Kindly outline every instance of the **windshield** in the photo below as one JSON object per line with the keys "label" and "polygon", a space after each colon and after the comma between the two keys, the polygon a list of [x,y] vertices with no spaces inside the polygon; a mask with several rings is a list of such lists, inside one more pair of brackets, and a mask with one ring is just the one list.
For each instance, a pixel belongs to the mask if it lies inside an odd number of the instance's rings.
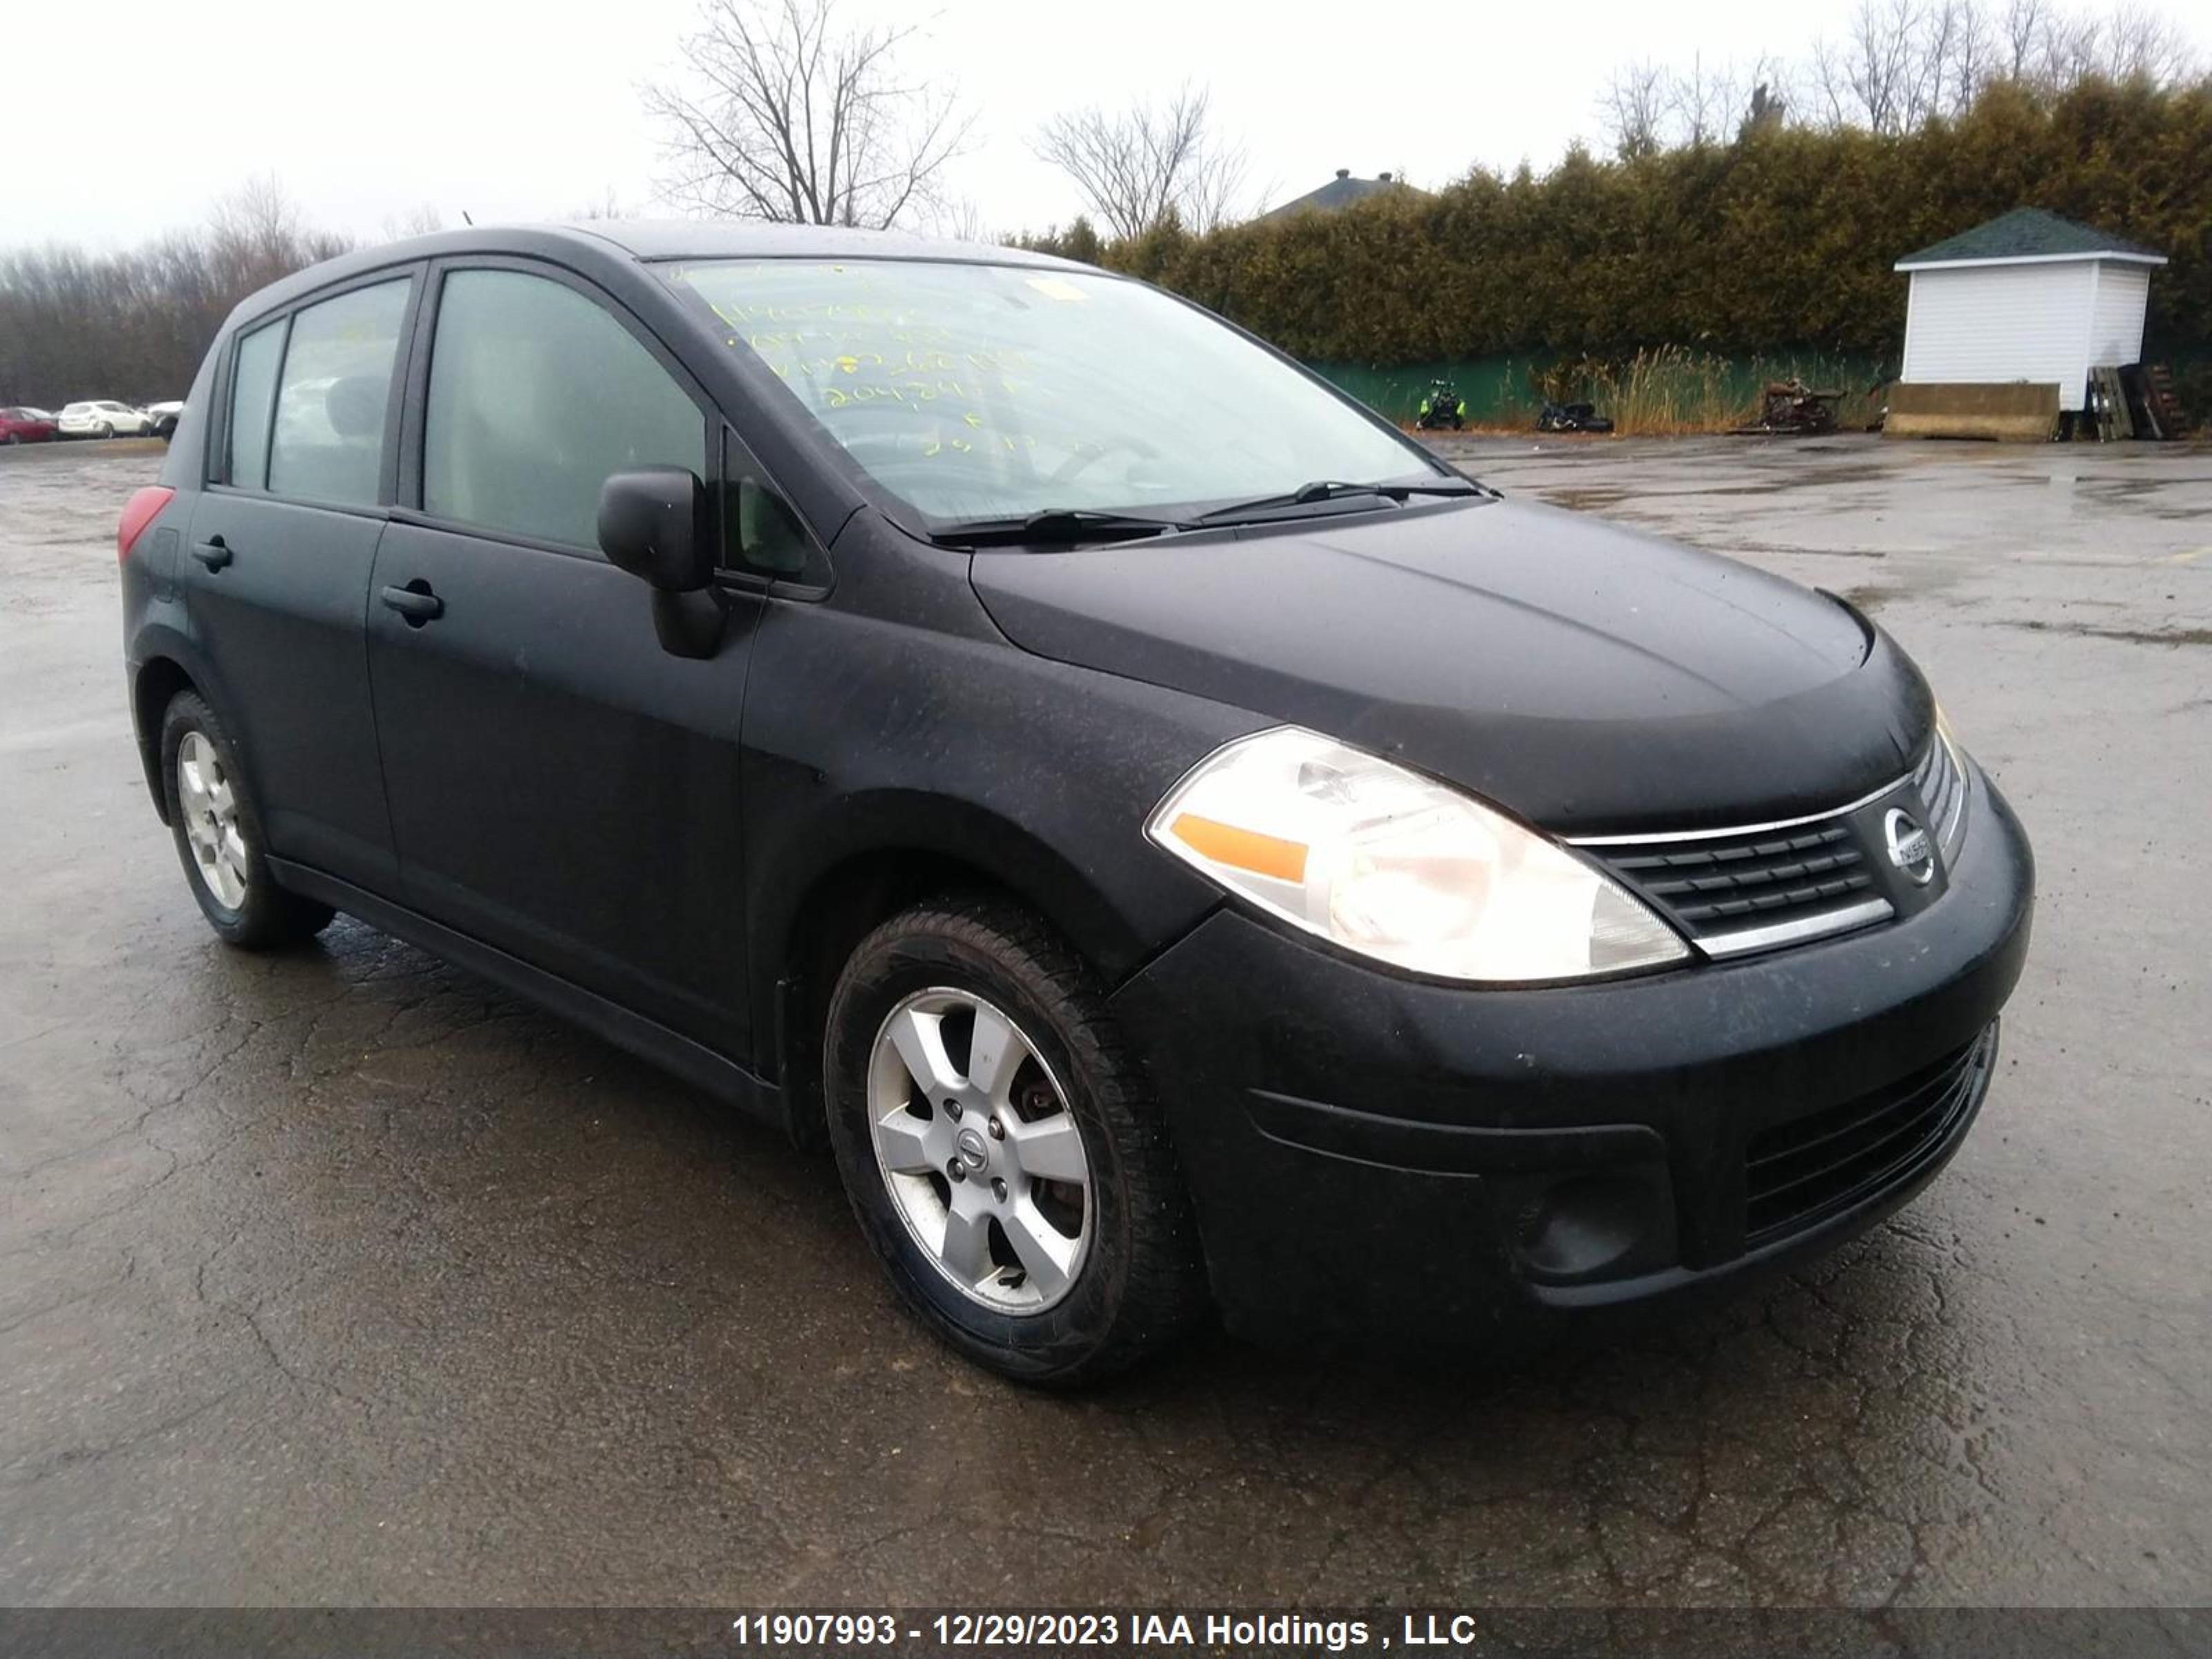
{"label": "windshield", "polygon": [[681,264],[670,278],[698,292],[726,326],[731,345],[756,352],[878,485],[938,521],[1012,518],[1060,509],[1159,514],[1295,490],[1315,478],[1374,483],[1443,476],[1424,455],[1268,353],[1198,311],[1138,283],[1102,275],[1036,268],[896,260],[766,259]]}

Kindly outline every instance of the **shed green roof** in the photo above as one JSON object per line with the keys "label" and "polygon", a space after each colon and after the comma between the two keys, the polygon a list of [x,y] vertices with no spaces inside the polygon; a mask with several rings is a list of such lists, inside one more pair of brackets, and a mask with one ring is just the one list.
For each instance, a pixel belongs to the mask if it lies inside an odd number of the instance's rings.
{"label": "shed green roof", "polygon": [[2021,207],[1899,259],[1894,268],[1902,270],[1932,265],[2065,258],[2106,258],[2164,264],[2166,258],[2150,248],[2031,207]]}

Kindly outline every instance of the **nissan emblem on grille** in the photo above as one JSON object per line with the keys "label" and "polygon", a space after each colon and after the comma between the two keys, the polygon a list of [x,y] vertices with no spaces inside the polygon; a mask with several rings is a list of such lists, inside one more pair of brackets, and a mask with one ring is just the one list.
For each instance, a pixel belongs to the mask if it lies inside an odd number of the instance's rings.
{"label": "nissan emblem on grille", "polygon": [[1891,863],[1917,885],[1927,885],[1935,873],[1934,848],[1927,831],[1905,811],[1893,807],[1887,814],[1884,823],[1885,842]]}

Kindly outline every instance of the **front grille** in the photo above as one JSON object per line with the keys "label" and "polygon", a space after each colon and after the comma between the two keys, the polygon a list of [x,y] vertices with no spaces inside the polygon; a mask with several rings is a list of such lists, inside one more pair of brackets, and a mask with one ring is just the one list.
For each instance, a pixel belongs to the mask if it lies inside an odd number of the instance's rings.
{"label": "front grille", "polygon": [[1948,863],[1964,826],[1966,778],[1948,742],[1940,733],[1931,739],[1928,751],[1914,770],[1912,782],[1928,816],[1928,830],[1936,841]]}
{"label": "front grille", "polygon": [[1693,937],[1705,943],[1754,927],[1763,935],[1771,924],[1804,921],[1808,933],[1823,930],[1814,925],[1826,912],[1848,912],[1875,896],[1875,884],[1850,823],[1841,817],[1783,829],[1736,833],[1711,838],[1617,842],[1591,848],[1607,865],[1669,913]]}
{"label": "front grille", "polygon": [[1820,1112],[1770,1127],[1753,1138],[1747,1151],[1746,1225],[1748,1247],[1815,1224],[1910,1175],[1972,1109],[1995,1050],[1996,1030],[1994,1024],[1971,1042],[1893,1085]]}

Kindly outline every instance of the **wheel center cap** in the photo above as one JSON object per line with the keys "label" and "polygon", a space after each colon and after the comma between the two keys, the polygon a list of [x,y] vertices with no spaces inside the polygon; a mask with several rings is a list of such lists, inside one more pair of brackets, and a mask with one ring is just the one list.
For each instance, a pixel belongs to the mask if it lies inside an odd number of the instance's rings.
{"label": "wheel center cap", "polygon": [[959,1157],[970,1170],[982,1170],[988,1161],[988,1149],[982,1134],[973,1128],[963,1128],[956,1137],[955,1145]]}

